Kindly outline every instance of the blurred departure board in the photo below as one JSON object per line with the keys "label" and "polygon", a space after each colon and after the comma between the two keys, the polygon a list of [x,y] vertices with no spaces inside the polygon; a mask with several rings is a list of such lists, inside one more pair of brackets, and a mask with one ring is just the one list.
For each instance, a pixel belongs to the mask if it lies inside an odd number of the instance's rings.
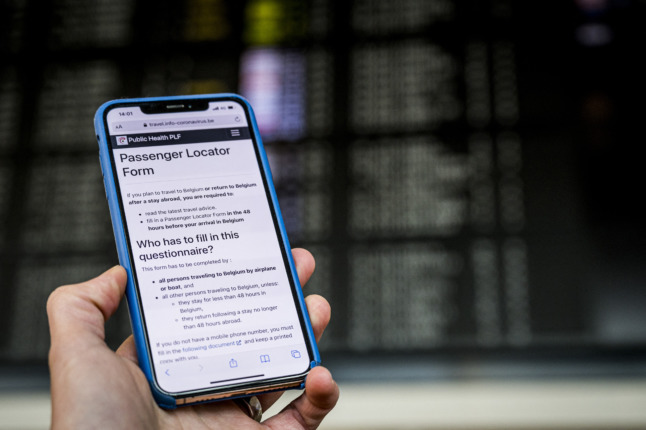
{"label": "blurred departure board", "polygon": [[[49,345],[45,301],[55,286],[82,281],[117,263],[92,122],[99,104],[114,98],[225,92],[239,92],[253,104],[270,160],[280,204],[292,245],[309,248],[317,259],[317,271],[304,291],[322,294],[333,304],[333,320],[320,346],[325,354],[412,352],[426,354],[450,351],[646,351],[646,271],[642,262],[646,242],[645,211],[639,202],[645,184],[639,155],[645,68],[635,60],[645,35],[646,4],[636,1],[526,3],[507,0],[345,0],[246,0],[134,1],[22,0],[0,4],[0,317],[0,362],[44,363]],[[115,346],[130,330],[125,308],[107,325],[109,342]]]}

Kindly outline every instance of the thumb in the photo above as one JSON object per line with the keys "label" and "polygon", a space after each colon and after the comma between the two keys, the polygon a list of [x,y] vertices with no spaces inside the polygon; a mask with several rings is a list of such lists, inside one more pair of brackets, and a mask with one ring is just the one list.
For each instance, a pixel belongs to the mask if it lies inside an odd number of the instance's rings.
{"label": "thumb", "polygon": [[53,291],[47,302],[47,310],[49,321],[52,350],[59,347],[69,352],[77,347],[86,348],[96,343],[104,343],[105,333],[104,325],[106,320],[115,312],[124,293],[127,277],[125,270],[120,265],[112,268],[95,278],[79,284],[63,286]]}

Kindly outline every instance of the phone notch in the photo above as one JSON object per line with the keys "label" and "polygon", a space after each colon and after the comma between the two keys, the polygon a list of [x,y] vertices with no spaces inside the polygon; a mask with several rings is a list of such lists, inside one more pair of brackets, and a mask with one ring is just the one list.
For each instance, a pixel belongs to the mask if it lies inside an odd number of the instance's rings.
{"label": "phone notch", "polygon": [[185,112],[206,111],[208,108],[208,101],[202,100],[184,100],[186,101],[158,102],[148,103],[140,106],[141,110],[144,114],[157,114],[170,113]]}

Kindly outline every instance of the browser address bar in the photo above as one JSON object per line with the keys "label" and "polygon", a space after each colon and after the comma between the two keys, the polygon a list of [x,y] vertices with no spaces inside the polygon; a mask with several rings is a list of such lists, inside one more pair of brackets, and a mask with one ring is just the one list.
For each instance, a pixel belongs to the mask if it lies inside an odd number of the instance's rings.
{"label": "browser address bar", "polygon": [[246,122],[240,113],[230,115],[222,115],[207,117],[180,117],[168,119],[159,119],[141,120],[117,122],[112,125],[113,131],[124,132],[143,132],[151,130],[154,131],[177,131],[178,128],[183,129],[194,129],[209,128],[221,126],[244,126]]}

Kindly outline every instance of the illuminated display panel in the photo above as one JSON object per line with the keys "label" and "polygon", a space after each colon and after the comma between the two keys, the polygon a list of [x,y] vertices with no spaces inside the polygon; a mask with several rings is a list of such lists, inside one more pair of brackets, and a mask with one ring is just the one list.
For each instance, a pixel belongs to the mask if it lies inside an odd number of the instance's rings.
{"label": "illuminated display panel", "polygon": [[[637,148],[641,134],[639,102],[644,99],[644,68],[633,61],[643,35],[644,6],[637,2],[578,2],[540,7],[507,1],[491,2],[355,0],[341,4],[328,0],[255,0],[251,1],[198,0],[182,2],[102,2],[88,6],[61,0],[39,8],[3,5],[0,49],[6,60],[0,71],[0,234],[2,238],[0,276],[11,281],[2,285],[0,359],[11,364],[23,359],[44,363],[49,340],[44,318],[21,324],[20,314],[41,307],[54,286],[82,280],[117,262],[104,198],[91,120],[95,109],[108,98],[231,91],[244,94],[255,108],[271,164],[281,207],[292,245],[308,247],[317,256],[317,272],[305,291],[322,293],[331,301],[335,314],[321,346],[323,354],[465,351],[583,351],[645,349],[646,278],[640,257],[646,237],[639,197],[644,184]],[[109,324],[109,341],[116,343],[130,332],[122,313]]]}

